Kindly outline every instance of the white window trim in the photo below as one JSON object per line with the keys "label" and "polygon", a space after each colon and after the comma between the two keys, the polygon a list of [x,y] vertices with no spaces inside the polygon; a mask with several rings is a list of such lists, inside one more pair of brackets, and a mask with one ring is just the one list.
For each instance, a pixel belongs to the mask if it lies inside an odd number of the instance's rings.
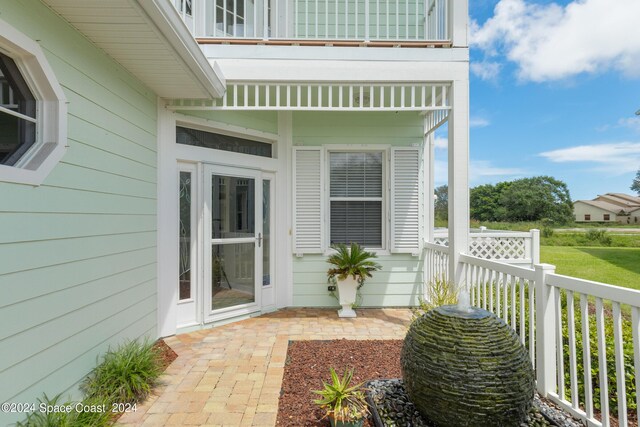
{"label": "white window trim", "polygon": [[390,255],[390,228],[389,224],[390,218],[390,184],[389,180],[390,160],[390,145],[384,144],[377,145],[367,144],[333,144],[323,146],[325,163],[324,168],[324,203],[325,225],[323,234],[325,244],[324,255],[326,256],[335,252],[330,246],[331,227],[330,204],[332,199],[330,196],[330,164],[329,157],[331,152],[381,152],[383,156],[382,162],[383,166],[382,175],[382,248],[373,248],[365,247],[365,249],[378,255]]}
{"label": "white window trim", "polygon": [[40,46],[34,41],[0,18],[0,51],[14,59],[20,71],[36,99],[37,122],[36,133],[36,141],[14,166],[0,165],[0,181],[32,185],[36,186],[40,185],[64,155],[67,147],[67,109],[65,96]]}

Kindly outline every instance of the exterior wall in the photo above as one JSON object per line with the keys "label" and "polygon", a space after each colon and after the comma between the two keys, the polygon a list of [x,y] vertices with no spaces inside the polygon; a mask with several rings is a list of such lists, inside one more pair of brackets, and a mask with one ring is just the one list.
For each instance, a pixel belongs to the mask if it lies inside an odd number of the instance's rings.
{"label": "exterior wall", "polygon": [[[617,222],[617,216],[615,213],[584,203],[578,202],[574,202],[574,217],[577,222]],[[604,214],[610,214],[610,221],[605,221],[604,219]],[[591,220],[585,220],[584,218],[585,214],[591,214]]]}
{"label": "exterior wall", "polygon": [[[122,340],[156,336],[156,96],[39,2],[3,1],[0,5],[0,15],[23,33],[39,42],[68,99],[68,151],[40,187],[0,183],[0,260],[0,326],[0,402],[33,402],[44,393],[51,397],[62,392],[77,396],[77,384],[95,366],[97,358],[111,346],[117,346]],[[0,426],[21,419],[24,415],[1,413]]]}
{"label": "exterior wall", "polygon": [[[347,113],[341,112],[331,113],[295,112],[293,116],[293,145],[354,144],[384,144],[403,146],[422,143],[422,119],[417,113],[382,113],[378,112],[364,113]],[[371,307],[416,305],[422,290],[422,259],[406,254],[381,254],[376,261],[384,267],[367,281],[361,290],[362,298],[361,305]],[[338,306],[337,300],[328,293],[326,273],[328,266],[323,255],[305,255],[299,258],[293,256],[293,306]]]}
{"label": "exterior wall", "polygon": [[396,146],[408,146],[414,144],[423,144],[423,122],[418,113],[412,112],[399,113],[391,112],[294,112],[293,117],[293,144],[311,146],[327,144],[386,144]]}
{"label": "exterior wall", "polygon": [[[376,260],[382,267],[381,271],[373,273],[373,277],[367,280],[360,292],[362,299],[359,304],[365,307],[413,306],[418,304],[418,297],[422,295],[423,271],[423,258],[414,257],[409,254],[394,254],[392,255],[381,255]],[[293,266],[293,306],[312,307],[338,306],[338,300],[329,294],[326,272],[329,266],[326,262],[326,257],[321,255],[305,255],[299,258],[294,257]]]}

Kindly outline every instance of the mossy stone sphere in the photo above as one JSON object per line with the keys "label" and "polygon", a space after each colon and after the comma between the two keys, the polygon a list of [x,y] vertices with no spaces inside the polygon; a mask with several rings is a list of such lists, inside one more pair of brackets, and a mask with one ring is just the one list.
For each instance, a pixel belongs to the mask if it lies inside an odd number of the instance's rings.
{"label": "mossy stone sphere", "polygon": [[428,312],[412,323],[404,342],[401,355],[401,363],[404,383],[409,397],[423,416],[443,427],[474,426],[517,426],[523,422],[532,404],[535,386],[533,368],[526,349],[520,342],[518,336],[504,321],[488,311],[472,307],[467,310],[459,310],[457,306],[442,306]]}

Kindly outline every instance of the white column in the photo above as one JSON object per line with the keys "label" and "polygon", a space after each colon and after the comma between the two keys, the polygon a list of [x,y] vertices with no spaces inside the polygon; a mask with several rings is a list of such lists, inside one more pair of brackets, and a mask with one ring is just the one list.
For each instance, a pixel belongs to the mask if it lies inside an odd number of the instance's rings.
{"label": "white column", "polygon": [[531,255],[532,265],[539,264],[540,262],[540,230],[536,229],[530,230],[531,236]]}
{"label": "white column", "polygon": [[468,0],[449,0],[449,5],[448,10],[449,14],[448,18],[449,28],[448,27],[453,47],[468,47]]}
{"label": "white column", "polygon": [[424,125],[425,134],[423,148],[424,182],[425,182],[424,189],[425,193],[424,200],[426,212],[425,213],[425,221],[424,225],[425,229],[424,236],[428,242],[433,242],[434,234],[435,215],[434,192],[435,183],[434,182],[435,177],[434,170],[434,131],[428,134],[426,134],[428,123],[427,115],[425,116]]}
{"label": "white column", "polygon": [[279,111],[278,116],[278,135],[277,154],[279,161],[279,170],[276,177],[277,183],[276,195],[277,199],[276,214],[276,241],[287,242],[278,246],[275,254],[277,283],[276,288],[276,304],[278,308],[289,307],[293,305],[293,253],[291,235],[291,230],[293,222],[293,214],[292,197],[293,193],[292,182],[292,137],[293,115],[292,111]]}
{"label": "white column", "polygon": [[555,266],[546,264],[538,264],[534,266],[535,270],[535,295],[536,315],[535,319],[536,325],[536,371],[537,389],[541,396],[546,397],[550,391],[555,393],[557,388],[556,377],[557,373],[556,368],[556,314],[555,295],[558,289],[546,285],[546,275],[555,273]]}
{"label": "white column", "polygon": [[157,183],[157,260],[157,307],[158,336],[163,337],[176,334],[178,290],[178,210],[178,194],[179,190],[177,165],[173,151],[176,136],[175,129],[175,119],[172,113],[165,108],[165,101],[158,97],[158,119]]}
{"label": "white column", "polygon": [[469,226],[469,196],[468,175],[469,153],[469,84],[468,80],[453,80],[450,96],[451,107],[448,130],[448,235],[450,252],[449,277],[456,285],[460,285],[462,269],[459,263],[460,254],[468,252]]}

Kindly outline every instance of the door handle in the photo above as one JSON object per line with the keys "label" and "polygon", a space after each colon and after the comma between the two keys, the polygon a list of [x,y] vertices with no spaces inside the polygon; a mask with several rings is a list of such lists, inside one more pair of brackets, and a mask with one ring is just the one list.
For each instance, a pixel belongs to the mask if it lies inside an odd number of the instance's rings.
{"label": "door handle", "polygon": [[256,239],[258,243],[258,247],[261,247],[262,239],[263,239],[261,233],[259,233],[257,238]]}

